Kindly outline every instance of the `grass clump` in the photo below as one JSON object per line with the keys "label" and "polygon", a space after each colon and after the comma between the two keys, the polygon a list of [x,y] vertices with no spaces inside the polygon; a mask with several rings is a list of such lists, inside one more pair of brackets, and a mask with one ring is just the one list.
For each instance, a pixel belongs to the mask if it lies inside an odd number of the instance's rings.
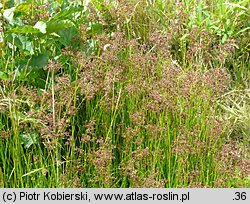
{"label": "grass clump", "polygon": [[[240,187],[249,187],[249,124],[248,110],[249,94],[246,81],[249,77],[248,30],[249,2],[231,3],[199,1],[198,5],[190,1],[176,4],[175,1],[91,1],[87,4],[83,1],[44,1],[36,2],[31,0],[15,4],[11,1],[1,5],[1,39],[0,50],[2,54],[0,77],[0,186],[5,187]],[[224,19],[233,19],[233,25],[228,22]]]}

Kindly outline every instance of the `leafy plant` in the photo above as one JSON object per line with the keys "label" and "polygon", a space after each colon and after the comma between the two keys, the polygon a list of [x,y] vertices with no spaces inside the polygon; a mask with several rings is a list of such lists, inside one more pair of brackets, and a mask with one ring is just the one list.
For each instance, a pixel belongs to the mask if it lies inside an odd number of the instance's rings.
{"label": "leafy plant", "polygon": [[249,69],[249,1],[211,1],[199,0],[196,5],[193,1],[175,1],[171,0],[137,1],[94,0],[82,1],[59,0],[38,1],[30,0],[17,2],[11,0],[0,3],[0,179],[0,187],[170,187],[249,187],[249,181]]}

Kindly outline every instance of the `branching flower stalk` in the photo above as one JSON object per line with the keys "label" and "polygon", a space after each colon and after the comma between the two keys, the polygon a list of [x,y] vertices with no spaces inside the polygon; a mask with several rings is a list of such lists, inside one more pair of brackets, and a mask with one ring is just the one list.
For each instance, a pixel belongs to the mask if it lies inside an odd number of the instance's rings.
{"label": "branching flower stalk", "polygon": [[[52,92],[52,111],[53,117],[52,115],[53,119],[53,132],[56,132],[56,121],[55,104],[55,97],[54,82],[55,68],[52,67],[51,70],[51,80],[52,88],[51,86]],[[59,161],[58,144],[58,138],[55,138],[56,142],[56,174],[57,184],[59,181]]]}
{"label": "branching flower stalk", "polygon": [[[106,136],[105,143],[106,143],[109,137],[110,132],[112,129],[114,121],[116,117],[116,113],[118,109],[120,101],[122,89],[121,87],[118,94],[118,96],[115,107],[112,119],[110,124],[109,129]],[[114,98],[113,99],[115,102]]]}
{"label": "branching flower stalk", "polygon": [[23,187],[27,188],[38,187],[88,188],[95,187],[122,188],[207,187],[246,187],[250,186],[249,115],[249,40],[247,19],[247,2],[234,0],[229,4],[223,4],[223,0],[215,1],[201,1],[197,4],[175,0],[161,1],[130,0],[108,1],[101,0],[75,1],[62,0],[59,2],[26,0],[28,1],[3,1],[0,13],[0,50],[2,54],[0,62],[0,187]]}

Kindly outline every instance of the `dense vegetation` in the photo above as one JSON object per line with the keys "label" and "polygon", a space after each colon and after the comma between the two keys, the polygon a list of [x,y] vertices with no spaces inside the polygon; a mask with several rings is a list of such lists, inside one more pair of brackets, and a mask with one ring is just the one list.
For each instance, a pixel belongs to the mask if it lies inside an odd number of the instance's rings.
{"label": "dense vegetation", "polygon": [[56,0],[29,0],[23,1],[3,0],[0,4],[0,176],[0,187],[250,187],[250,14],[250,0],[188,0],[184,1],[170,0]]}

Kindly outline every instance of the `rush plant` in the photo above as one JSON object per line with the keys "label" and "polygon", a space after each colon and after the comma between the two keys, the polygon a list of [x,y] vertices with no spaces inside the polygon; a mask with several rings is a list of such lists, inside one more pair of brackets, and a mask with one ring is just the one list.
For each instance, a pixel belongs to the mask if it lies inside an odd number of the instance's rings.
{"label": "rush plant", "polygon": [[0,58],[0,187],[177,187],[249,187],[250,164],[249,143],[249,54],[249,1],[243,1],[191,1],[141,1],[91,0],[87,1],[51,0],[38,1],[29,0],[25,1],[5,1],[0,4]]}

